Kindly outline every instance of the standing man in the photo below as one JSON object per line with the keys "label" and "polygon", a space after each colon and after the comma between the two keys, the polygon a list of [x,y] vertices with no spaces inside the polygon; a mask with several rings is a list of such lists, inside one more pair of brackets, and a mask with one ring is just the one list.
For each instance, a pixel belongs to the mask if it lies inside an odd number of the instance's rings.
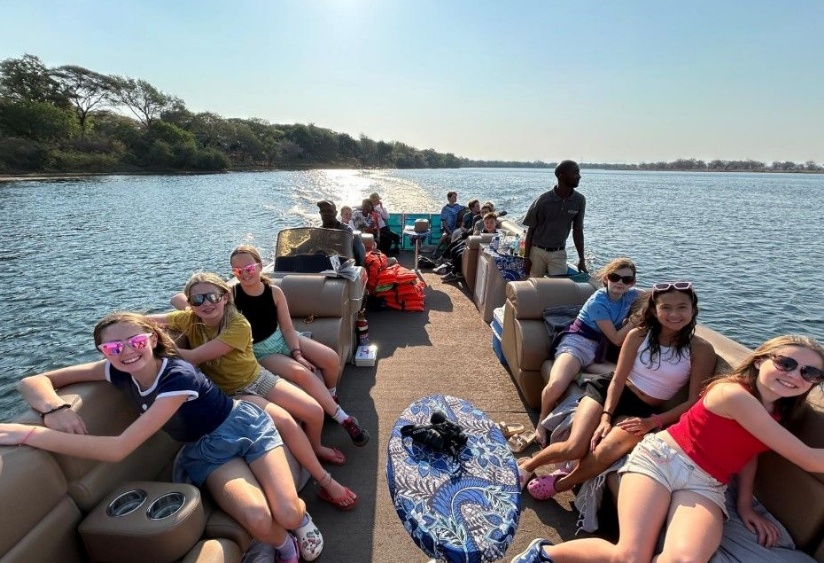
{"label": "standing man", "polygon": [[562,275],[567,273],[567,262],[566,243],[571,228],[574,243],[578,256],[578,269],[583,272],[587,272],[584,256],[584,239],[583,226],[586,203],[585,197],[574,189],[579,185],[581,176],[578,164],[570,160],[564,160],[555,169],[557,184],[553,189],[542,194],[534,201],[528,210],[523,222],[528,228],[525,244],[524,270],[531,277]]}

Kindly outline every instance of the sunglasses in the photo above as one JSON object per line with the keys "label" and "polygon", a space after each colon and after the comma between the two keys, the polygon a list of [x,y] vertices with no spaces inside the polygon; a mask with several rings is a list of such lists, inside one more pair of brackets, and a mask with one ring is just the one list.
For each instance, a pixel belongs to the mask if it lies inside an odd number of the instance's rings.
{"label": "sunglasses", "polygon": [[605,275],[609,282],[616,283],[620,281],[627,285],[631,284],[635,282],[635,276],[621,276],[616,273],[612,273]]}
{"label": "sunglasses", "polygon": [[818,368],[811,366],[800,366],[795,358],[774,354],[769,357],[777,369],[783,372],[791,372],[798,368],[801,376],[804,380],[810,383],[819,383],[824,381],[824,371]]}
{"label": "sunglasses", "polygon": [[138,351],[144,349],[149,344],[152,333],[146,333],[133,336],[123,341],[112,341],[101,343],[97,347],[105,356],[117,356],[121,354],[125,348],[126,344],[134,350]]}
{"label": "sunglasses", "polygon": [[249,275],[253,274],[257,271],[258,265],[257,263],[253,263],[243,267],[233,268],[232,267],[232,271],[235,277],[239,277],[244,273]]}
{"label": "sunglasses", "polygon": [[190,296],[187,301],[191,305],[197,307],[202,305],[208,300],[210,303],[215,304],[219,302],[222,298],[223,294],[218,292],[212,292],[208,293],[196,294]]}
{"label": "sunglasses", "polygon": [[692,282],[686,281],[679,281],[677,282],[671,282],[657,283],[652,286],[653,292],[665,292],[674,289],[678,291],[687,291],[692,290],[693,286]]}

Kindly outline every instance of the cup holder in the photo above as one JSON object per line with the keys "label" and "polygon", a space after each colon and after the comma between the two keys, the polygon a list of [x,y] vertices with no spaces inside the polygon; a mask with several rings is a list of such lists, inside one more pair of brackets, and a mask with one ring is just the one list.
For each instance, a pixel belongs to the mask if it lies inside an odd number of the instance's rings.
{"label": "cup holder", "polygon": [[185,502],[186,498],[181,492],[172,492],[163,495],[152,502],[147,510],[147,517],[152,520],[161,520],[173,515],[181,509]]}
{"label": "cup holder", "polygon": [[139,508],[145,501],[147,497],[147,493],[141,489],[134,489],[119,495],[106,507],[106,514],[111,517],[121,517],[130,514]]}

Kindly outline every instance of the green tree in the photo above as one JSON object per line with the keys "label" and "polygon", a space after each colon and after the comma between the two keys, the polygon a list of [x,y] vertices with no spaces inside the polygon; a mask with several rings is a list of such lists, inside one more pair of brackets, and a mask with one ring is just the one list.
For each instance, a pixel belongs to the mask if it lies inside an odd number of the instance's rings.
{"label": "green tree", "polygon": [[68,101],[59,84],[51,75],[49,70],[38,57],[26,54],[21,58],[17,59],[9,58],[0,62],[0,99],[20,103],[25,102],[48,103],[63,107],[68,107]]}
{"label": "green tree", "polygon": [[183,103],[180,99],[168,94],[163,93],[145,80],[117,77],[113,77],[114,83],[113,97],[116,101],[129,109],[145,127],[150,127],[154,121],[160,118],[161,113],[165,111],[179,111]]}
{"label": "green tree", "polygon": [[78,124],[74,113],[70,110],[58,107],[48,102],[23,101],[15,103],[0,103],[0,130],[11,136],[20,137],[41,142],[54,142],[74,136],[78,131]]}
{"label": "green tree", "polygon": [[58,84],[62,92],[73,105],[82,134],[87,131],[87,117],[95,108],[100,109],[110,101],[115,90],[116,82],[110,77],[79,66],[67,65],[54,69],[51,74]]}

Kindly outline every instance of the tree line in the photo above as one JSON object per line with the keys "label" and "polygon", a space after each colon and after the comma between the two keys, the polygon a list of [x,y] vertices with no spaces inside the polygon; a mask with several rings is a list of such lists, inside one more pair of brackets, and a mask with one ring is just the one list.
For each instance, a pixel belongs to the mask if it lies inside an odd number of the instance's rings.
{"label": "tree line", "polygon": [[73,64],[49,69],[37,56],[27,54],[20,58],[10,58],[0,62],[0,173],[31,172],[78,172],[215,171],[230,169],[341,167],[450,168],[460,167],[460,159],[451,153],[443,154],[430,149],[420,150],[400,142],[375,141],[363,134],[358,138],[310,124],[274,124],[262,119],[225,118],[212,112],[192,113],[180,98],[162,91],[145,80],[99,73]]}

